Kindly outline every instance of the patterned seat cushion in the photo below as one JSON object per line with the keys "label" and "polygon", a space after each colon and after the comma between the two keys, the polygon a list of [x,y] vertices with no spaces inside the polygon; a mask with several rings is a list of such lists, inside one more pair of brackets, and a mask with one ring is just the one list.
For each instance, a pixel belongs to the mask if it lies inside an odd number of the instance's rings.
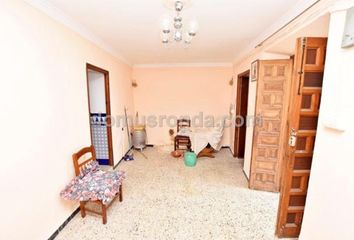
{"label": "patterned seat cushion", "polygon": [[117,193],[119,193],[119,188],[122,182],[125,177],[125,173],[121,171],[104,171],[100,170],[98,164],[94,163],[93,162],[92,166],[88,166],[87,170],[85,175],[81,174],[73,179],[65,188],[65,189],[61,191],[60,196],[66,200],[89,201],[94,201],[99,200],[103,202],[103,204],[107,205],[113,200]]}

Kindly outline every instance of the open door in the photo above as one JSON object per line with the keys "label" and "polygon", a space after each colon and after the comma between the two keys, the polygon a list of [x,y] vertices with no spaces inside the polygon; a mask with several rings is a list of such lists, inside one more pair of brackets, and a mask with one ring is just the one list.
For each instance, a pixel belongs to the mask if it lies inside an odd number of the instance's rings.
{"label": "open door", "polygon": [[109,72],[105,70],[87,63],[86,67],[87,75],[88,103],[89,107],[90,128],[91,138],[91,143],[94,147],[97,161],[102,165],[107,165],[114,166],[111,122],[110,94],[109,85]]}
{"label": "open door", "polygon": [[[235,132],[234,145],[234,156],[243,160],[245,152],[246,132],[246,123],[248,104],[249,82],[250,70],[238,75],[237,85],[237,89],[236,110],[236,116],[239,116],[236,120]],[[243,124],[239,117],[242,117],[244,120]]]}
{"label": "open door", "polygon": [[297,40],[295,59],[294,73],[290,98],[290,106],[288,118],[288,131],[289,141],[286,147],[282,180],[282,184],[277,227],[277,235],[280,237],[298,237],[300,233],[307,193],[308,184],[310,176],[312,159],[316,134],[321,96],[327,38],[302,38]]}
{"label": "open door", "polygon": [[288,105],[288,95],[289,95],[293,63],[292,59],[285,59],[283,60],[262,60],[258,62],[259,70],[257,85],[256,115],[259,119],[258,124],[255,125],[254,130],[251,167],[249,187],[252,189],[275,192],[279,192],[280,188],[280,184],[281,168],[283,160],[283,154],[284,148],[282,144],[286,139],[286,125]]}

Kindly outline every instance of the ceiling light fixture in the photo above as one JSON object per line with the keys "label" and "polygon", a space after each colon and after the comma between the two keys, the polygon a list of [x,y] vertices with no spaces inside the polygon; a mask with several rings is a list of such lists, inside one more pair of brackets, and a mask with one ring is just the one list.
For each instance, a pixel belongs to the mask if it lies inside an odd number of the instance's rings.
{"label": "ceiling light fixture", "polygon": [[[184,44],[187,45],[191,44],[193,38],[196,36],[198,28],[198,23],[195,21],[191,21],[187,30],[183,29],[184,25],[183,24],[183,19],[181,15],[181,13],[185,5],[185,1],[181,0],[173,0],[174,4],[174,9],[176,13],[175,17],[173,19],[173,24],[171,24],[171,19],[169,18],[164,18],[162,22],[162,43],[166,45],[170,43],[172,41],[179,43],[183,41]],[[171,25],[173,26],[171,29]]]}

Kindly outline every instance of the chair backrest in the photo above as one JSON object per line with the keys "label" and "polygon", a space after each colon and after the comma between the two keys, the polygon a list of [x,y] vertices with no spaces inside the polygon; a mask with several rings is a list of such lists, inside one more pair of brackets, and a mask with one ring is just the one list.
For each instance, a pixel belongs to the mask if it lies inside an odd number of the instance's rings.
{"label": "chair backrest", "polygon": [[[76,176],[79,176],[81,172],[81,171],[85,166],[91,162],[96,160],[96,156],[95,154],[94,147],[92,146],[88,147],[83,148],[76,153],[75,153],[72,155],[75,172]],[[86,154],[91,152],[91,156],[87,159],[83,161],[80,164],[80,158]]]}
{"label": "chair backrest", "polygon": [[177,122],[177,132],[179,132],[181,128],[187,127],[191,127],[191,120],[187,119],[178,119]]}

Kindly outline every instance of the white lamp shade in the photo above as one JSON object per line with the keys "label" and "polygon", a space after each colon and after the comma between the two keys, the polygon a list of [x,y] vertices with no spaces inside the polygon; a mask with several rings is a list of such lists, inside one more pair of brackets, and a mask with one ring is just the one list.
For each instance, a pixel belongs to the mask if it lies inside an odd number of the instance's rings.
{"label": "white lamp shade", "polygon": [[199,29],[199,25],[197,21],[195,19],[193,20],[189,23],[189,32],[197,33]]}
{"label": "white lamp shade", "polygon": [[164,16],[161,21],[161,29],[164,30],[170,30],[171,28],[171,21],[169,17],[168,16]]}

